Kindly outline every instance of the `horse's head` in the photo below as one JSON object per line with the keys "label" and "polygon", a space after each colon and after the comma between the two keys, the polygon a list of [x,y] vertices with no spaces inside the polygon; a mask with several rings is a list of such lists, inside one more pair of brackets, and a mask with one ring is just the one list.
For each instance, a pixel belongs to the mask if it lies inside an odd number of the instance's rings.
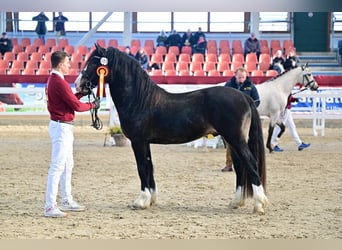
{"label": "horse's head", "polygon": [[76,90],[84,95],[90,94],[93,88],[94,88],[98,85],[101,80],[104,84],[105,76],[109,75],[108,63],[109,61],[106,55],[106,49],[95,43],[95,50],[91,54],[86,63],[84,68],[75,81]]}
{"label": "horse's head", "polygon": [[309,88],[313,91],[318,89],[318,84],[314,78],[309,67],[307,62],[306,64],[301,66],[302,70],[302,74],[303,78],[302,83],[305,88]]}

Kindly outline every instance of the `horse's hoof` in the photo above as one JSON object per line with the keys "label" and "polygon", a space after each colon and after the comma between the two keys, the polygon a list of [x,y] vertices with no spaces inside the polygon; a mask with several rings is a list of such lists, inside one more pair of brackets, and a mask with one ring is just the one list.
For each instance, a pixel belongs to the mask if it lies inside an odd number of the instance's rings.
{"label": "horse's hoof", "polygon": [[261,206],[255,206],[253,212],[259,215],[264,215],[265,213],[264,208]]}
{"label": "horse's hoof", "polygon": [[243,207],[245,205],[245,201],[243,200],[239,201],[234,201],[236,202],[232,201],[230,202],[229,207],[233,209],[238,209],[236,208]]}

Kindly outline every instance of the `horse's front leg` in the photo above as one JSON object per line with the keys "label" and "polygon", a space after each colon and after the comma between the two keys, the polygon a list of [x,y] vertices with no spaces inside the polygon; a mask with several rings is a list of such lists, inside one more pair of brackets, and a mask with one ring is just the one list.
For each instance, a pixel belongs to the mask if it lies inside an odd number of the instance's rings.
{"label": "horse's front leg", "polygon": [[271,145],[271,138],[273,133],[274,127],[275,126],[270,123],[269,125],[268,134],[266,146],[269,150],[270,153],[272,153],[273,149]]}
{"label": "horse's front leg", "polygon": [[150,149],[150,145],[148,143],[144,144],[132,142],[132,147],[135,155],[138,171],[139,176],[141,181],[141,191],[137,199],[133,201],[132,208],[137,209],[142,209],[149,208],[151,204],[155,203],[156,201],[157,192],[153,172],[153,166]]}

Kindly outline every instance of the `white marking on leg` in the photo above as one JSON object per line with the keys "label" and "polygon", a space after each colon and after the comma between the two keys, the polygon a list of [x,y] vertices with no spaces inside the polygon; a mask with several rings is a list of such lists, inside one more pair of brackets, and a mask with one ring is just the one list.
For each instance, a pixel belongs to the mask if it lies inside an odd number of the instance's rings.
{"label": "white marking on leg", "polygon": [[155,189],[150,188],[152,189],[150,189],[151,197],[150,205],[156,204],[158,191],[157,192],[157,187],[155,187]]}
{"label": "white marking on leg", "polygon": [[253,193],[254,205],[254,212],[260,214],[265,214],[264,209],[267,205],[268,204],[268,200],[266,196],[262,185],[258,186],[252,184]]}
{"label": "white marking on leg", "polygon": [[148,188],[145,188],[144,191],[141,191],[140,194],[137,199],[133,202],[132,207],[134,209],[142,209],[149,208],[151,203],[151,194]]}
{"label": "white marking on leg", "polygon": [[245,200],[243,196],[242,189],[243,191],[243,187],[242,186],[238,186],[236,190],[235,194],[229,206],[233,208],[234,209],[236,209],[245,205]]}

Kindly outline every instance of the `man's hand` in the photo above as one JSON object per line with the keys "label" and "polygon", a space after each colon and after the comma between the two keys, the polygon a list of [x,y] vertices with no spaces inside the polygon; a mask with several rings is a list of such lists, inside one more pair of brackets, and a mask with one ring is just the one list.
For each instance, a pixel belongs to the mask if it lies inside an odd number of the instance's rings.
{"label": "man's hand", "polygon": [[99,109],[100,107],[101,101],[99,97],[96,97],[94,101],[93,100],[94,108],[95,109]]}

